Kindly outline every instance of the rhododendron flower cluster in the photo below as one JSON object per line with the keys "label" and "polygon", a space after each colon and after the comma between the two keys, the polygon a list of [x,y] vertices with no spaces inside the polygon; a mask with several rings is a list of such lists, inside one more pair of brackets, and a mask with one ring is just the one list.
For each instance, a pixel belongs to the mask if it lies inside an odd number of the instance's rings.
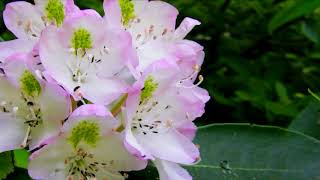
{"label": "rhododendron flower cluster", "polygon": [[177,10],[171,5],[161,1],[135,0],[104,0],[105,15],[102,16],[92,9],[80,10],[72,0],[35,0],[34,5],[23,1],[8,3],[3,14],[5,25],[18,39],[0,43],[0,152],[17,149],[26,148],[32,153],[29,159],[29,175],[34,179],[85,179],[120,180],[126,178],[128,172],[146,169],[148,162],[157,168],[161,180],[177,180],[192,179],[188,172],[179,165],[192,165],[200,161],[199,148],[192,142],[197,129],[193,121],[204,113],[204,107],[209,98],[207,91],[198,86],[204,79],[199,73],[204,57],[203,47],[196,42],[185,39],[186,35],[200,22],[186,17],[176,29]]}

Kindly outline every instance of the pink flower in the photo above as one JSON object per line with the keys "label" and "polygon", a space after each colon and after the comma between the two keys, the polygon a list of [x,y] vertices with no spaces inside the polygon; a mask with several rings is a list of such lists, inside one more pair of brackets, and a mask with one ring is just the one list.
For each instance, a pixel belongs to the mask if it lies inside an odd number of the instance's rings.
{"label": "pink flower", "polygon": [[14,2],[7,4],[4,13],[4,20],[5,24],[9,30],[15,34],[17,38],[22,39],[27,39],[31,41],[36,41],[40,38],[41,33],[48,25],[53,24],[60,26],[63,22],[66,16],[78,10],[78,9],[74,4],[73,0],[35,0],[35,5],[22,1]]}
{"label": "pink flower", "polygon": [[146,161],[143,161],[129,154],[126,150],[123,144],[122,135],[111,130],[116,126],[117,122],[107,110],[104,106],[92,105],[84,105],[74,111],[67,122],[63,126],[62,131],[60,135],[49,139],[44,147],[38,151],[32,154],[29,166],[29,173],[32,178],[37,179],[102,179],[121,180],[126,178],[118,172],[125,171],[140,170],[146,168]]}
{"label": "pink flower", "polygon": [[133,53],[131,41],[129,34],[120,29],[106,27],[102,18],[94,10],[85,10],[73,14],[67,18],[60,28],[50,26],[44,31],[40,41],[40,56],[42,63],[49,75],[66,89],[76,99],[84,98],[94,103],[103,104],[108,104],[126,92],[127,85],[124,78],[119,75],[124,71],[128,72],[136,66],[136,55]]}
{"label": "pink flower", "polygon": [[70,109],[70,101],[69,96],[61,87],[56,84],[52,84],[38,78],[34,72],[27,67],[27,63],[30,59],[25,54],[18,54],[8,57],[3,64],[2,75],[0,78],[0,120],[1,124],[0,135],[0,152],[27,147],[25,146],[29,143],[29,149],[33,149],[39,146],[43,140],[54,134],[58,134],[63,121],[68,117]]}
{"label": "pink flower", "polygon": [[178,62],[187,57],[190,59],[191,56],[198,56],[199,53],[203,53],[203,47],[192,41],[186,40],[184,39],[188,33],[192,30],[194,26],[199,25],[199,21],[189,18],[185,18],[179,27],[175,29],[178,12],[176,8],[165,2],[159,1],[137,0],[130,1],[128,0],[104,0],[104,7],[106,14],[105,18],[108,25],[125,28],[129,32],[130,32],[134,46],[137,52],[139,59],[139,65],[137,69],[142,72],[152,63],[159,60],[169,60],[174,62]]}
{"label": "pink flower", "polygon": [[176,64],[171,64],[165,61],[158,61],[147,68],[141,79],[135,85],[132,91],[128,93],[128,98],[126,103],[127,119],[125,132],[126,136],[125,142],[129,150],[137,156],[152,160],[159,159],[182,164],[192,164],[200,160],[198,148],[192,142],[190,137],[194,137],[195,132],[192,130],[194,126],[185,124],[191,123],[196,118],[201,116],[204,112],[204,105],[209,99],[208,93],[196,85],[185,87],[180,84],[181,80],[179,76],[180,70]]}
{"label": "pink flower", "polygon": [[0,66],[4,59],[13,54],[18,53],[28,53],[35,49],[37,55],[37,49],[36,45],[40,37],[41,33],[48,25],[52,24],[59,25],[62,23],[66,16],[78,10],[78,9],[74,4],[73,0],[35,0],[35,5],[22,1],[8,3],[3,13],[4,21],[7,27],[18,39],[0,43]]}

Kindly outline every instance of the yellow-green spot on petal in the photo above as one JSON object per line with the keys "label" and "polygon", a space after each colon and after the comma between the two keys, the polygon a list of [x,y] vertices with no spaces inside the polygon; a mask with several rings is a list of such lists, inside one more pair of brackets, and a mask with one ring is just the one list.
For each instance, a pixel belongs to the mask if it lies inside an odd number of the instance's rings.
{"label": "yellow-green spot on petal", "polygon": [[71,135],[68,139],[71,143],[74,148],[78,148],[77,147],[81,141],[93,147],[96,146],[97,142],[99,141],[100,135],[100,128],[98,124],[89,120],[84,120],[80,122],[72,129]]}
{"label": "yellow-green spot on petal", "polygon": [[28,96],[32,97],[36,97],[40,95],[41,91],[41,86],[37,79],[34,76],[30,71],[26,70],[25,70],[20,78],[20,86],[23,93]]}
{"label": "yellow-green spot on petal", "polygon": [[129,21],[135,17],[134,5],[132,1],[130,0],[120,0],[119,2],[121,10],[122,18],[122,22],[125,26],[128,25]]}
{"label": "yellow-green spot on petal", "polygon": [[83,28],[78,28],[73,34],[71,42],[73,48],[76,50],[80,49],[83,50],[92,48],[92,39],[91,35],[89,31]]}
{"label": "yellow-green spot on petal", "polygon": [[48,2],[45,8],[46,13],[48,20],[57,22],[56,23],[58,27],[59,26],[63,23],[65,17],[64,6],[61,0],[48,0]]}
{"label": "yellow-green spot on petal", "polygon": [[148,76],[144,83],[144,88],[142,90],[140,97],[141,102],[145,102],[144,101],[149,99],[157,88],[158,87],[158,83],[155,83],[153,78],[152,76]]}

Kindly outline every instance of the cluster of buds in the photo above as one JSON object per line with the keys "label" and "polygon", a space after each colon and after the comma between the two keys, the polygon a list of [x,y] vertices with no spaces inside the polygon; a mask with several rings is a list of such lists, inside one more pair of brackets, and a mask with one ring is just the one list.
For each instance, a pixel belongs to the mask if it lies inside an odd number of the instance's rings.
{"label": "cluster of buds", "polygon": [[105,0],[103,5],[105,13],[103,17],[92,9],[80,10],[72,0],[35,0],[34,4],[20,1],[7,4],[3,14],[5,25],[18,39],[0,43],[0,152],[24,148],[31,152],[28,170],[31,178],[49,180],[80,179],[119,180],[127,178],[126,172],[144,170],[149,162],[153,163],[158,170],[161,180],[189,180],[193,178],[179,165],[191,165],[200,161],[199,148],[192,142],[196,132],[196,127],[193,121],[204,113],[204,107],[209,98],[207,91],[197,86],[204,80],[199,71],[204,59],[203,47],[195,42],[185,39],[186,35],[200,22],[186,17],[176,29],[177,10],[169,4],[161,1],[135,0]]}

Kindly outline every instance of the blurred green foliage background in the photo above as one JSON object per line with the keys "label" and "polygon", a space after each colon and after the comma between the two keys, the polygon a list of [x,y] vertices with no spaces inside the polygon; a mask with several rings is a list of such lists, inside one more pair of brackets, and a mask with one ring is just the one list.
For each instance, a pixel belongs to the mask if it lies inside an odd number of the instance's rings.
{"label": "blurred green foliage background", "polygon": [[[205,47],[206,57],[202,70],[205,80],[202,86],[207,89],[212,97],[206,108],[206,113],[197,123],[202,124],[236,122],[245,122],[283,126],[287,126],[308,103],[310,99],[307,89],[309,88],[316,92],[318,91],[320,53],[319,49],[320,37],[320,9],[283,26],[272,33],[268,31],[268,25],[273,17],[280,11],[296,2],[296,0],[177,0],[165,0],[176,6],[180,13],[178,20],[178,25],[184,17],[191,17],[200,20],[203,24],[194,29],[188,38],[197,41]],[[102,0],[76,0],[77,5],[83,8],[94,8],[103,15]],[[11,33],[7,31],[2,21],[0,27],[0,36],[5,40],[14,38]],[[4,8],[5,4],[13,1],[9,0],[2,0],[0,4],[1,12]]]}

